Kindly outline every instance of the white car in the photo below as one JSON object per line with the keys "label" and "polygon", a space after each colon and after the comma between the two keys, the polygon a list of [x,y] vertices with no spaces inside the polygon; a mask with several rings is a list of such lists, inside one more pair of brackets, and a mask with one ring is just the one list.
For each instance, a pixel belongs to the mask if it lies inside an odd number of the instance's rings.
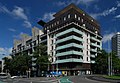
{"label": "white car", "polygon": [[19,76],[13,76],[10,78],[14,79],[15,78],[19,78]]}

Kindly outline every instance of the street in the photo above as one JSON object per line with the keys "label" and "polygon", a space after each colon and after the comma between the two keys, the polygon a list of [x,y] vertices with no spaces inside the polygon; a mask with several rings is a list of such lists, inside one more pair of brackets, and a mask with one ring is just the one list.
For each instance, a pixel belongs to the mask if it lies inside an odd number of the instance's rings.
{"label": "street", "polygon": [[[22,78],[8,79],[1,79],[2,83],[58,83],[57,79],[54,77],[49,78],[45,77],[38,77],[40,78],[37,77],[35,78]],[[1,82],[0,81],[0,83],[1,83]]]}
{"label": "street", "polygon": [[[114,80],[102,78],[101,76],[90,76],[92,75],[88,76],[86,75],[82,75],[80,76],[70,76],[58,77],[60,78],[56,77],[41,77],[27,78],[21,78],[9,79],[11,78],[7,79],[2,79],[1,78],[0,83],[118,83],[120,80]],[[93,79],[90,79],[91,78]],[[100,81],[97,81],[98,80]]]}
{"label": "street", "polygon": [[105,82],[93,80],[88,79],[86,76],[71,76],[70,78],[69,76],[69,81],[72,81],[74,83],[107,83],[109,82]]}

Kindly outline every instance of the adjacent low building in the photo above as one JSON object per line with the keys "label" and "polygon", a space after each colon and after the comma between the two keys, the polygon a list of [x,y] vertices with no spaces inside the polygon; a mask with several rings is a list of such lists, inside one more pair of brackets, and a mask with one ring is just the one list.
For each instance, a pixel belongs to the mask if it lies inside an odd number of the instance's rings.
{"label": "adjacent low building", "polygon": [[[85,12],[77,7],[73,4],[70,4],[70,5],[66,7],[52,16],[54,16],[54,19],[48,22],[47,23],[41,20],[37,23],[40,24],[42,27],[43,25],[43,30],[34,29],[34,27],[32,31],[34,36],[30,37],[26,35],[21,36],[23,37],[22,40],[14,42],[13,54],[15,55],[21,51],[27,51],[29,55],[33,55],[32,54],[34,51],[34,46],[39,44],[40,43],[47,45],[47,53],[52,57],[48,59],[52,62],[51,63],[50,71],[62,71],[64,74],[69,75],[86,74],[90,74],[91,72],[91,64],[94,64],[95,62],[95,58],[97,55],[99,50],[102,49],[102,43],[101,41],[102,37],[100,34],[100,27],[99,23]],[[35,70],[35,63],[32,63],[32,71]]]}

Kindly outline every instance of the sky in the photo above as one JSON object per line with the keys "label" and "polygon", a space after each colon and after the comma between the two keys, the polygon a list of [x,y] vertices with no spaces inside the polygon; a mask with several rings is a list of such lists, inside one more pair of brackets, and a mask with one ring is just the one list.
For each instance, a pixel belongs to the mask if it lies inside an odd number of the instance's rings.
{"label": "sky", "polygon": [[43,28],[41,26],[36,23],[41,19],[47,22],[55,17],[51,16],[54,14],[65,7],[71,3],[73,3],[90,15],[95,19],[97,20],[100,25],[101,33],[101,34],[103,37],[102,41],[103,43],[103,49],[105,49],[107,51],[111,50],[108,46],[108,41],[110,45],[111,43],[111,38],[116,32],[120,32],[120,0],[0,0],[0,58],[1,58],[10,54],[13,46],[13,40],[16,39],[20,38],[20,35],[24,33],[31,35],[31,28],[33,28],[35,26],[41,29]]}

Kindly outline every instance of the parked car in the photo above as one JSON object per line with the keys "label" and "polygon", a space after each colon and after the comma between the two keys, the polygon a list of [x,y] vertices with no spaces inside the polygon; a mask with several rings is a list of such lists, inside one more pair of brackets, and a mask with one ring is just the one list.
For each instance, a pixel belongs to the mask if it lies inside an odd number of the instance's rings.
{"label": "parked car", "polygon": [[10,78],[14,79],[15,78],[19,78],[21,76],[13,76]]}

